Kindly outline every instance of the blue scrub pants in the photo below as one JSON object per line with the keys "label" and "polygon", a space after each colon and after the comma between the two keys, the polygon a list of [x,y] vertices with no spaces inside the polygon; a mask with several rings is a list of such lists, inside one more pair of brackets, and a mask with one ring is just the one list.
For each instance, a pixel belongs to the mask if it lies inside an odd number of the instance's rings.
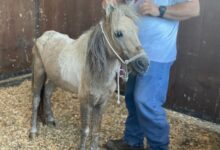
{"label": "blue scrub pants", "polygon": [[174,62],[167,63],[163,63],[155,62],[151,61],[148,72],[143,75],[139,76],[129,76],[129,79],[126,85],[126,91],[125,96],[126,106],[128,110],[128,116],[125,125],[124,138],[124,142],[134,147],[143,147],[143,140],[145,136],[147,139],[150,150],[168,150],[169,138],[169,125],[167,121],[166,114],[162,106],[165,102],[167,93],[169,79],[170,69],[173,63]]}

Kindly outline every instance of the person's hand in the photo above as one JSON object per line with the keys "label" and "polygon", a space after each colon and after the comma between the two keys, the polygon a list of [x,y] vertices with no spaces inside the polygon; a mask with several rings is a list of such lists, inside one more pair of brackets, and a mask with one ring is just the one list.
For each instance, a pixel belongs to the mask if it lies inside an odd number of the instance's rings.
{"label": "person's hand", "polygon": [[140,13],[143,15],[158,16],[160,15],[159,9],[157,5],[155,4],[154,3],[152,0],[146,0],[141,4],[140,9]]}
{"label": "person's hand", "polygon": [[106,8],[107,4],[112,3],[110,4],[116,5],[117,4],[117,0],[102,0],[102,7],[105,8]]}

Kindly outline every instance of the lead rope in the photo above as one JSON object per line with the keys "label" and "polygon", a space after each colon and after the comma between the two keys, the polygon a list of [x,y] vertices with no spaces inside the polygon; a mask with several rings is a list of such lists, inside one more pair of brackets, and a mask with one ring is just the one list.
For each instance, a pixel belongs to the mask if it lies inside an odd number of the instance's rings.
{"label": "lead rope", "polygon": [[[125,69],[121,69],[121,66],[117,71],[117,104],[120,105],[121,104],[120,101],[120,78],[122,78],[124,82],[127,82],[128,78],[128,74],[127,65],[125,65]],[[122,70],[122,74],[121,76],[121,72]]]}
{"label": "lead rope", "polygon": [[119,84],[120,78],[120,67],[117,72],[117,104],[120,105],[121,104],[120,101],[120,82]]}

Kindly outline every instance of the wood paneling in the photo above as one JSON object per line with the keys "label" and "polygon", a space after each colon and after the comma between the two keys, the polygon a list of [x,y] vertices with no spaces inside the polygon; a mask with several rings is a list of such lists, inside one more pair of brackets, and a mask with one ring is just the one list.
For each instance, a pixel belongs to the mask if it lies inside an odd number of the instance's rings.
{"label": "wood paneling", "polygon": [[88,1],[84,0],[58,0],[54,1],[42,0],[40,4],[41,25],[41,32],[43,32],[47,30],[55,30],[63,33],[67,33],[69,35],[74,38],[78,37],[83,32],[87,30],[93,25],[99,21],[101,14],[101,1],[93,0]]}
{"label": "wood paneling", "polygon": [[99,21],[101,14],[101,0],[92,0],[88,1],[84,0],[31,0],[1,0],[0,3],[0,74],[0,80],[3,73],[4,74],[8,74],[23,70],[30,68],[31,60],[31,50],[33,43],[34,38],[39,37],[44,31],[49,30],[55,30],[69,35],[74,38],[78,37],[80,34]]}
{"label": "wood paneling", "polygon": [[220,4],[219,0],[206,1],[208,0],[200,0],[201,6],[201,13],[200,17],[183,22],[182,23],[180,28],[178,44],[178,57],[176,63],[173,68],[169,94],[168,99],[168,107],[176,110],[184,112],[197,117],[216,122],[220,122],[220,41],[219,43],[220,35],[220,16],[219,18],[220,10],[219,8]]}
{"label": "wood paneling", "polygon": [[32,0],[1,0],[0,3],[0,73],[20,70],[25,68],[29,66],[31,62],[31,58],[30,49],[32,46],[34,34],[34,21],[35,23],[34,16],[34,1]]}

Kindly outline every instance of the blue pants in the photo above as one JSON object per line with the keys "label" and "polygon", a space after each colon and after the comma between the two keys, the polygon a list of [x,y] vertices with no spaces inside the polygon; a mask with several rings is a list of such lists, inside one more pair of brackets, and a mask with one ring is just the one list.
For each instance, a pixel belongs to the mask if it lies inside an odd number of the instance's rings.
{"label": "blue pants", "polygon": [[167,121],[166,114],[162,106],[165,102],[167,93],[170,70],[173,62],[168,63],[150,62],[149,70],[144,75],[138,76],[130,76],[128,81],[126,85],[126,91],[125,96],[126,106],[128,110],[128,116],[125,125],[124,137],[124,141],[128,144],[135,147],[143,147],[143,140],[146,136],[150,150],[168,150],[169,138],[169,125]]}

